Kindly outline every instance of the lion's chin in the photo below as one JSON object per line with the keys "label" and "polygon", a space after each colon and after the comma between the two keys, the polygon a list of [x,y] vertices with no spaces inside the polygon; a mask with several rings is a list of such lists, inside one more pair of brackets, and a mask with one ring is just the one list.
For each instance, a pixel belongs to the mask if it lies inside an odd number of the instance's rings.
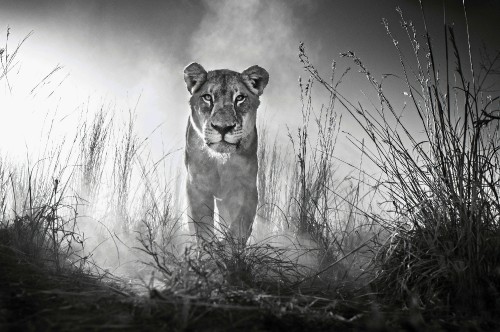
{"label": "lion's chin", "polygon": [[238,148],[240,144],[234,144],[223,141],[219,141],[221,142],[212,143],[208,143],[209,148],[214,151],[218,153],[226,154],[235,152]]}

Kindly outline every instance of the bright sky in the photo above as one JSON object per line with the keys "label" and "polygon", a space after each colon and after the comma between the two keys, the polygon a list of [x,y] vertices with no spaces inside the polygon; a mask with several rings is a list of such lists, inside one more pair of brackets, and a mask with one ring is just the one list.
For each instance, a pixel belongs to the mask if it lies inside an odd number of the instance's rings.
{"label": "bright sky", "polygon": [[[20,52],[18,74],[10,76],[13,91],[9,102],[0,103],[2,120],[0,124],[2,142],[16,143],[40,140],[33,134],[43,121],[47,110],[63,115],[75,112],[76,108],[89,100],[96,108],[101,104],[116,104],[117,108],[134,107],[140,97],[137,110],[141,135],[148,135],[159,123],[165,123],[159,132],[170,147],[183,147],[183,134],[188,115],[188,94],[183,81],[183,68],[192,61],[198,62],[208,69],[225,68],[241,71],[256,63],[270,72],[270,82],[264,93],[260,111],[268,126],[286,133],[286,124],[293,129],[300,119],[298,76],[308,77],[297,58],[299,41],[304,41],[311,59],[327,78],[332,59],[339,59],[339,52],[353,50],[376,75],[399,72],[398,57],[380,21],[384,16],[400,36],[399,19],[394,7],[400,6],[408,18],[415,21],[421,27],[418,2],[414,0],[363,0],[273,1],[255,0],[177,1],[85,0],[1,0],[0,8],[0,44],[4,42],[7,25],[11,28],[10,42],[11,48],[32,30],[34,34],[27,40]],[[500,6],[496,0],[466,1],[474,50],[483,42],[496,49],[500,49]],[[443,2],[448,22],[455,22],[457,33],[464,37],[465,27],[460,0],[425,0],[425,6],[431,31],[438,37],[442,36]],[[362,101],[363,78],[353,72],[342,91],[355,102]],[[37,98],[24,98],[27,93],[58,64],[64,67],[53,77],[51,87],[42,87]],[[391,93],[401,105],[404,97],[403,91],[396,89]],[[356,132],[356,128],[345,115],[344,130]],[[154,149],[161,147],[161,137],[154,136],[150,141]],[[340,59],[339,72],[352,63]],[[7,85],[1,81],[2,92],[9,94]],[[57,87],[55,94],[48,97],[53,86]],[[398,89],[398,81],[390,85]]]}

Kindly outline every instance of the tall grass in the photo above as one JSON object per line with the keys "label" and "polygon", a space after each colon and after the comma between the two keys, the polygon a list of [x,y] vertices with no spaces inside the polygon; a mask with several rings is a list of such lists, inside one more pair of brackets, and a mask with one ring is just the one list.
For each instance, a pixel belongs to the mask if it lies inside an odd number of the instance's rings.
{"label": "tall grass", "polygon": [[68,185],[74,175],[72,169],[66,166],[61,147],[46,151],[44,158],[33,163],[28,159],[27,165],[15,165],[3,163],[1,172],[3,179],[1,208],[3,212],[0,222],[2,234],[8,245],[11,245],[34,261],[43,262],[53,267],[58,271],[69,266],[82,268],[86,260],[83,256],[83,239],[78,231],[76,220],[78,207],[77,199],[72,195]]}
{"label": "tall grass", "polygon": [[[54,146],[50,145],[48,136],[44,149],[38,152],[38,159],[34,160],[27,150],[26,164],[20,165],[12,162],[7,155],[2,155],[2,161],[0,165],[0,179],[1,183],[0,196],[0,225],[2,244],[11,246],[33,261],[42,262],[60,271],[68,266],[80,268],[85,264],[85,259],[78,255],[83,252],[83,240],[78,232],[76,223],[77,209],[76,202],[67,185],[74,175],[72,168],[68,166],[69,161],[73,156],[71,151],[75,141],[71,140]],[[21,47],[32,34],[32,31],[27,35],[13,48],[10,44],[10,28],[7,28],[4,48],[0,48],[0,61],[2,68],[0,80],[7,88],[2,98],[8,98],[13,92],[13,83],[10,78],[15,75],[20,63],[18,59]],[[14,109],[3,109],[2,112],[16,112]],[[62,148],[66,145],[70,147],[69,151]],[[48,80],[51,73],[42,80]],[[48,131],[52,130],[51,124]]]}
{"label": "tall grass", "polygon": [[[150,206],[142,198],[151,191],[142,175],[145,168],[152,168],[154,173],[165,165],[161,162],[152,163],[150,159],[143,159],[147,151],[144,143],[147,139],[139,140],[135,127],[135,109],[122,112],[110,103],[96,106],[88,100],[71,112],[65,109],[63,115],[58,114],[58,105],[54,104],[55,111],[49,109],[39,132],[29,133],[33,135],[40,135],[40,148],[33,150],[27,145],[25,158],[14,162],[12,156],[2,154],[0,169],[0,179],[2,186],[0,190],[1,228],[4,233],[3,239],[36,262],[48,261],[59,270],[72,265],[79,269],[90,268],[99,273],[110,267],[114,268],[130,260],[134,251],[130,248],[137,244],[135,237],[142,219],[136,215],[147,215]],[[56,90],[51,79],[56,71],[52,71],[23,96],[17,96],[23,92],[16,91],[13,78],[22,74],[13,70],[19,63],[18,59],[20,49],[31,33],[23,39],[15,48],[9,47],[10,28],[8,29],[5,47],[0,50],[2,67],[0,82],[5,84],[4,97],[7,101],[13,96],[36,100],[45,97],[35,93],[40,84]],[[155,183],[166,188],[169,178],[158,176]],[[5,112],[15,112],[16,103],[6,103],[15,109],[1,110]],[[147,174],[151,178],[156,175]]]}
{"label": "tall grass", "polygon": [[[362,141],[352,137],[353,142],[380,171],[382,178],[373,182],[382,190],[389,215],[372,217],[391,235],[381,247],[374,261],[377,276],[373,284],[378,290],[394,300],[411,299],[423,305],[450,305],[458,303],[485,307],[493,303],[498,296],[500,289],[498,269],[500,265],[500,210],[499,199],[500,185],[498,92],[487,90],[487,83],[496,83],[491,75],[498,65],[499,53],[481,67],[482,71],[474,71],[475,64],[472,59],[463,60],[463,54],[470,54],[470,50],[460,50],[452,27],[445,26],[445,59],[440,72],[437,55],[431,42],[430,31],[425,30],[425,46],[421,47],[414,24],[405,20],[402,12],[398,10],[414,58],[407,57],[401,44],[395,38],[386,20],[384,25],[400,57],[405,87],[411,101],[411,109],[399,111],[388,98],[382,84],[370,72],[353,51],[342,55],[353,61],[378,96],[378,101],[370,110],[343,97],[335,86],[324,80],[310,62],[302,44],[300,56],[304,66],[319,84],[338,96],[341,105],[357,121],[371,143],[369,150]],[[418,113],[419,123],[405,124],[402,115],[403,111]]]}

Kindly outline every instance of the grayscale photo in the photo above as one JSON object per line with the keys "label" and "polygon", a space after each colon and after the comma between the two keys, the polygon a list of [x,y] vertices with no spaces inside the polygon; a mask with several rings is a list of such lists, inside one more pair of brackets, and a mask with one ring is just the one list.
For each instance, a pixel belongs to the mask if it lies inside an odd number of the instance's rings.
{"label": "grayscale photo", "polygon": [[0,0],[0,331],[500,331],[500,0]]}

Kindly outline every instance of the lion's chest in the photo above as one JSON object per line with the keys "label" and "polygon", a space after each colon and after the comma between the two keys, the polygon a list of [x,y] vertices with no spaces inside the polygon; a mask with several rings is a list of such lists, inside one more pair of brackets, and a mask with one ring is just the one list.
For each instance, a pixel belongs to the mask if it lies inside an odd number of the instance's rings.
{"label": "lion's chest", "polygon": [[249,157],[231,156],[225,160],[222,160],[208,156],[201,158],[190,156],[187,164],[188,180],[193,184],[210,192],[215,196],[224,196],[224,192],[228,190],[236,184],[244,186],[242,187],[255,185],[257,173],[257,156]]}
{"label": "lion's chest", "polygon": [[239,153],[234,153],[223,156],[217,156],[204,143],[196,133],[189,122],[188,123],[185,156],[189,185],[194,186],[206,193],[218,197],[223,197],[237,187],[242,189],[255,187],[257,174],[257,137],[256,132],[247,148]]}

